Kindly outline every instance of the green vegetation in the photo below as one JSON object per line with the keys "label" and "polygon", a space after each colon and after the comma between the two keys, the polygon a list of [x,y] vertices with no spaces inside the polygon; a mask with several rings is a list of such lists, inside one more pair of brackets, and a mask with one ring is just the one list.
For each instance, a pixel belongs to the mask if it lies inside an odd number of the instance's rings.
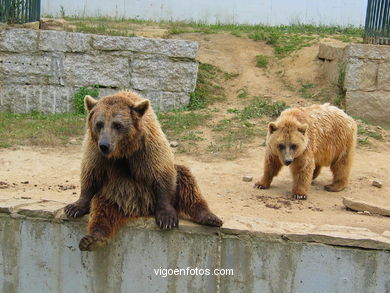
{"label": "green vegetation", "polygon": [[87,87],[82,87],[75,93],[73,97],[74,111],[77,114],[85,114],[86,110],[84,104],[84,98],[87,94],[95,98],[99,96],[99,85],[95,85],[89,88]]}
{"label": "green vegetation", "polygon": [[191,95],[190,103],[186,109],[189,110],[193,110],[202,109],[218,101],[222,101],[226,99],[223,87],[220,84],[221,76],[225,76],[220,69],[210,64],[200,63],[199,66],[198,76],[196,88],[194,92]]}
{"label": "green vegetation", "polygon": [[247,98],[249,95],[248,91],[246,87],[242,88],[237,91],[238,96],[237,97],[241,99]]}
{"label": "green vegetation", "polygon": [[263,118],[265,115],[274,119],[280,115],[282,111],[288,108],[285,102],[272,102],[271,99],[262,97],[254,97],[250,104],[247,106],[239,113],[238,118],[243,121],[244,120],[256,118]]}
{"label": "green vegetation", "polygon": [[159,113],[157,115],[159,120],[161,124],[163,129],[168,135],[172,134],[175,135],[179,135],[185,133],[186,135],[186,132],[204,124],[207,119],[211,116],[208,114],[198,113],[194,112],[174,111],[175,112]]}
{"label": "green vegetation", "polygon": [[0,113],[0,147],[9,147],[19,145],[53,146],[60,146],[66,144],[73,138],[78,138],[84,133],[85,117],[83,116],[70,113],[64,114],[42,114],[37,112],[28,114]]}
{"label": "green vegetation", "polygon": [[358,134],[359,138],[358,140],[359,144],[363,145],[368,144],[368,139],[369,137],[373,138],[377,140],[382,140],[383,138],[382,134],[376,131],[372,130],[370,130],[368,126],[366,124],[358,123]]}
{"label": "green vegetation", "polygon": [[267,68],[267,67],[269,63],[269,57],[264,55],[257,55],[256,58],[256,67],[263,68]]}
{"label": "green vegetation", "polygon": [[[330,37],[346,42],[361,40],[364,34],[364,28],[360,27],[320,26],[295,24],[297,25],[268,26],[262,25],[249,25],[217,24],[211,25],[200,23],[170,22],[168,21],[157,22],[134,19],[113,18],[103,17],[82,18],[78,17],[63,17],[69,22],[65,29],[67,30],[90,33],[123,36],[134,36],[135,31],[142,26],[157,26],[161,29],[167,29],[166,36],[183,33],[192,32],[200,32],[209,34],[214,33],[230,33],[233,35],[241,37],[248,37],[257,41],[264,41],[268,44],[274,47],[275,55],[281,58],[287,56],[291,53],[307,46],[311,46],[313,42],[321,38]],[[61,16],[65,16],[65,13],[60,11]]]}

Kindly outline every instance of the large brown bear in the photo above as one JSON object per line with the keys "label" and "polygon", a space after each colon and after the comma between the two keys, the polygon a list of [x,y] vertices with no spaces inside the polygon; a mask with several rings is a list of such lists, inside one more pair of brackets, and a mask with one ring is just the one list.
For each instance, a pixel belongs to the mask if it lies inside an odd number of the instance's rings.
{"label": "large brown bear", "polygon": [[264,163],[264,175],[254,186],[261,189],[268,189],[274,176],[278,174],[283,165],[290,166],[293,179],[293,186],[292,191],[294,199],[306,199],[308,190],[312,182],[319,174],[322,166],[330,166],[333,176],[333,183],[325,186],[325,190],[335,192],[343,190],[348,183],[356,144],[357,130],[356,122],[341,110],[328,104],[305,107],[299,107],[285,110],[276,121],[269,124],[266,152]]}
{"label": "large brown bear", "polygon": [[221,227],[222,221],[210,211],[206,202],[202,196],[194,178],[188,169],[184,166],[174,165],[174,157],[168,142],[148,101],[133,92],[120,92],[114,95],[104,97],[98,101],[89,96],[85,96],[85,106],[88,112],[87,130],[84,141],[84,151],[81,169],[81,195],[77,201],[65,207],[65,212],[68,217],[81,217],[91,211],[88,226],[88,234],[81,239],[79,246],[81,250],[94,250],[108,243],[114,234],[131,218],[154,215],[158,226],[164,229],[178,227],[178,213],[182,213],[188,216],[197,223]]}

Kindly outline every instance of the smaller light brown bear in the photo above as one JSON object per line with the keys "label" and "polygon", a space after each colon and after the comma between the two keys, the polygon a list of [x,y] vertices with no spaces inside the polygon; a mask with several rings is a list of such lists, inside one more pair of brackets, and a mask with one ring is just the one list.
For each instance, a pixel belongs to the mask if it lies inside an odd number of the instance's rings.
{"label": "smaller light brown bear", "polygon": [[276,121],[269,124],[263,176],[254,186],[260,189],[269,189],[273,177],[277,176],[283,165],[289,166],[293,177],[293,198],[301,200],[307,199],[307,193],[312,181],[319,175],[322,167],[329,166],[333,174],[333,182],[325,186],[325,190],[335,192],[343,190],[348,184],[356,144],[357,132],[357,126],[355,121],[341,110],[328,104],[305,107],[298,107],[285,110]]}

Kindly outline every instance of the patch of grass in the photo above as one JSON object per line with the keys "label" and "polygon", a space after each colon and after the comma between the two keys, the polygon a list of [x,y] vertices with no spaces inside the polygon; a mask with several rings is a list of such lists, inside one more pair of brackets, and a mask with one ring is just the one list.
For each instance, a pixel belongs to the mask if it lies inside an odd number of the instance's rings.
{"label": "patch of grass", "polygon": [[210,118],[210,115],[201,113],[192,112],[174,111],[176,112],[161,113],[157,113],[158,118],[162,126],[164,132],[169,136],[177,137],[183,134],[183,132],[185,136],[187,132],[195,128],[204,124],[206,120]]}
{"label": "patch of grass", "polygon": [[74,111],[77,114],[86,114],[86,110],[84,104],[84,98],[87,94],[95,98],[99,97],[99,87],[98,85],[94,85],[90,88],[86,87],[82,87],[75,93],[73,97]]}
{"label": "patch of grass", "polygon": [[9,147],[17,145],[50,146],[60,146],[68,143],[70,139],[82,136],[85,130],[85,116],[71,113],[61,114],[46,114],[36,113],[26,114],[0,113],[0,136],[1,138],[0,147]]}
{"label": "patch of grass", "polygon": [[257,118],[262,118],[266,116],[273,118],[278,117],[282,111],[289,107],[283,102],[272,102],[269,98],[259,97],[255,97],[248,106],[247,106],[240,112],[238,116],[240,120],[243,120]]}
{"label": "patch of grass", "polygon": [[383,138],[382,134],[378,132],[372,130],[366,129],[368,128],[362,125],[358,125],[358,135],[363,135],[367,137],[371,137],[377,140],[382,140]]}
{"label": "patch of grass", "polygon": [[223,75],[224,79],[226,80],[230,80],[238,77],[239,75],[239,73],[229,73],[225,72]]}
{"label": "patch of grass", "polygon": [[267,68],[267,67],[269,63],[269,57],[264,55],[257,55],[256,58],[256,67],[263,68]]}
{"label": "patch of grass", "polygon": [[249,95],[248,91],[246,87],[242,88],[237,91],[238,95],[237,97],[241,99],[247,98]]}
{"label": "patch of grass", "polygon": [[220,69],[213,65],[204,63],[199,63],[198,77],[196,87],[194,92],[190,96],[190,102],[186,109],[189,110],[193,110],[202,109],[215,102],[225,100],[226,96],[223,88],[218,81],[222,78],[223,73]]}

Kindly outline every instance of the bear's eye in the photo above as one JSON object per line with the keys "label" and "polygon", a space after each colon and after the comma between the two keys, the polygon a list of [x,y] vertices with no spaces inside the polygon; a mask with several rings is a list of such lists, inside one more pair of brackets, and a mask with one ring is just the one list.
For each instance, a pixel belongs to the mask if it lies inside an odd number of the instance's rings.
{"label": "bear's eye", "polygon": [[123,125],[117,122],[113,122],[112,124],[112,128],[116,129],[114,130],[119,130],[123,129]]}
{"label": "bear's eye", "polygon": [[284,150],[285,149],[285,145],[281,144],[278,145],[279,150]]}
{"label": "bear's eye", "polygon": [[290,147],[292,150],[296,150],[297,146],[296,144],[291,144]]}
{"label": "bear's eye", "polygon": [[104,123],[101,121],[100,121],[96,123],[96,128],[99,130],[103,128],[104,127]]}

